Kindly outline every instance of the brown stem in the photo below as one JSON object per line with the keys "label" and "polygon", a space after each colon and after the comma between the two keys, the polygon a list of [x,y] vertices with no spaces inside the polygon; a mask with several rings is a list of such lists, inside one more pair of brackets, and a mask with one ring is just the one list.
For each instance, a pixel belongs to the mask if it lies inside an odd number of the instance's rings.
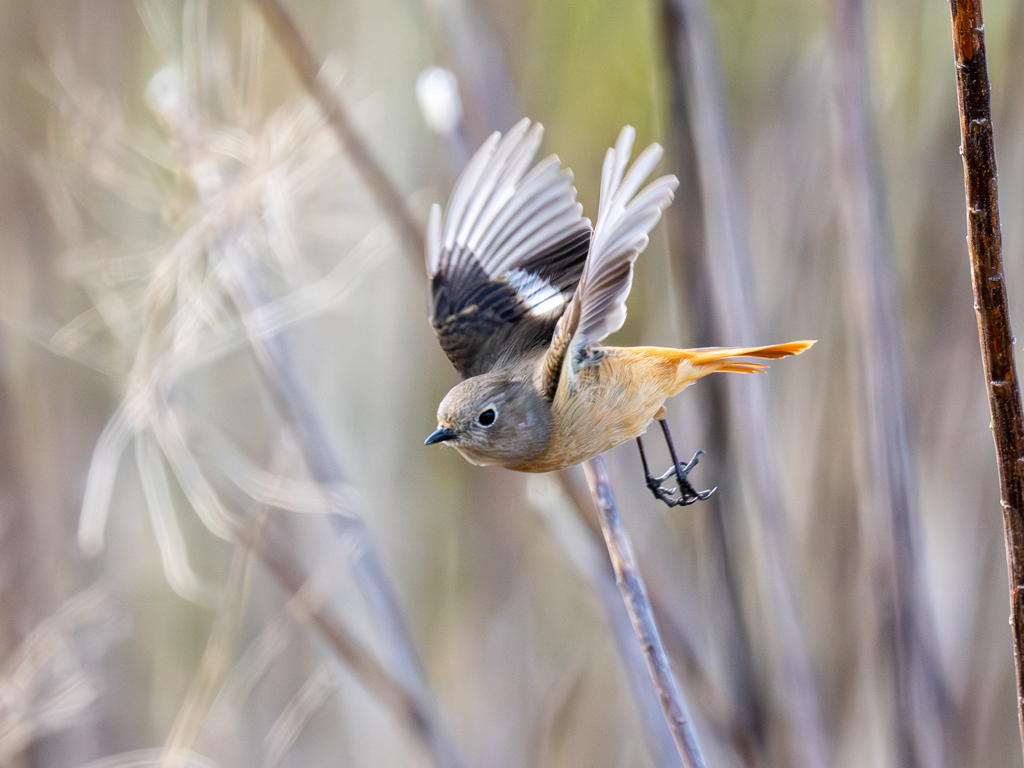
{"label": "brown stem", "polygon": [[1024,515],[1024,419],[1013,348],[1014,344],[1002,266],[996,168],[981,0],[951,0],[953,43],[955,57],[967,205],[968,243],[976,310],[998,465],[1010,584],[1011,620],[1017,681],[1019,727],[1024,742]]}
{"label": "brown stem", "polygon": [[346,152],[377,203],[395,226],[406,250],[419,261],[423,251],[424,231],[409,212],[404,198],[388,175],[379,164],[351,121],[346,108],[338,93],[319,77],[321,63],[316,57],[287,11],[278,0],[253,0],[263,15],[264,19],[294,67],[301,81],[321,107],[327,120],[335,131]]}
{"label": "brown stem", "polygon": [[654,618],[650,602],[634,556],[629,538],[622,524],[614,494],[603,458],[599,455],[584,463],[584,467],[601,523],[601,527],[618,584],[677,748],[686,768],[705,768],[705,763],[697,742],[685,700],[672,673]]}

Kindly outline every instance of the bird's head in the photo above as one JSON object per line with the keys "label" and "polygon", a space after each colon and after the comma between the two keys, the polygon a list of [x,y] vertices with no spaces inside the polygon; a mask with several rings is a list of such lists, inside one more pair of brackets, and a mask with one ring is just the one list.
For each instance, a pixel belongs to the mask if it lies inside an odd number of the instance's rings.
{"label": "bird's head", "polygon": [[441,402],[437,413],[438,429],[425,440],[426,445],[444,442],[455,448],[470,462],[479,465],[498,465],[514,467],[536,456],[547,447],[550,437],[550,409],[530,380],[505,373],[487,373],[465,380],[452,389]]}

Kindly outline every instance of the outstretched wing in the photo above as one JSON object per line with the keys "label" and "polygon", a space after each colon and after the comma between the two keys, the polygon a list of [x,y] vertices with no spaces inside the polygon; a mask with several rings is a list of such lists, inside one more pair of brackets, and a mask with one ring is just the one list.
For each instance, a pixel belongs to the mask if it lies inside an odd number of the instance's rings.
{"label": "outstretched wing", "polygon": [[464,379],[488,371],[500,363],[549,344],[557,322],[580,280],[590,243],[591,227],[575,197],[571,172],[553,155],[529,168],[543,136],[543,126],[524,119],[502,136],[496,132],[480,148],[459,177],[442,220],[440,206],[431,209],[427,240],[427,270],[431,285],[430,319],[443,349]]}
{"label": "outstretched wing", "polygon": [[561,317],[545,360],[543,388],[548,397],[554,397],[564,360],[568,359],[572,365],[587,346],[600,341],[623,326],[627,312],[625,302],[631,288],[634,261],[649,243],[648,234],[660,218],[663,211],[671,202],[679,181],[672,174],[658,178],[638,193],[640,187],[660,161],[664,151],[657,143],[652,144],[640,154],[626,173],[626,169],[635,137],[635,130],[629,125],[622,129],[614,147],[608,150],[603,164],[599,211],[586,264],[571,303]]}

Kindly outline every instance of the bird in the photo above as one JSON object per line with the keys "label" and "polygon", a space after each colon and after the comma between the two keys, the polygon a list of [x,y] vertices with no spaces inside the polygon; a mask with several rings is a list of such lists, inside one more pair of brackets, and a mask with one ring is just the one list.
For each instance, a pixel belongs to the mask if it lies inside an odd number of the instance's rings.
{"label": "bird", "polygon": [[[431,207],[426,236],[426,267],[430,286],[429,317],[441,347],[463,379],[440,401],[436,429],[424,443],[449,445],[474,465],[497,465],[520,472],[550,472],[578,464],[631,439],[637,439],[648,489],[668,506],[687,505],[708,497],[715,489],[696,491],[687,478],[703,451],[680,463],[665,418],[664,402],[700,378],[714,372],[755,373],[768,367],[752,359],[774,359],[802,353],[815,341],[798,341],[768,346],[686,349],[605,346],[603,340],[624,325],[635,260],[648,244],[650,233],[673,198],[678,182],[674,175],[661,176],[641,189],[664,155],[658,143],[650,144],[628,167],[636,132],[627,124],[606,154],[602,170],[598,213],[593,227],[577,201],[572,174],[554,154],[532,165],[543,136],[543,126],[526,118],[504,133],[494,132],[475,153],[457,179],[443,215],[439,204]],[[650,472],[641,437],[653,419],[660,423],[674,464],[659,477]],[[673,474],[678,487],[662,485]]]}

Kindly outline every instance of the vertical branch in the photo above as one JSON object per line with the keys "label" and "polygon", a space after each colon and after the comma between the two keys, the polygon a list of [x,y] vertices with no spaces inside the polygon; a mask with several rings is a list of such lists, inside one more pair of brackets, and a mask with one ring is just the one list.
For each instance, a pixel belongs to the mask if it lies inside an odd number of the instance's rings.
{"label": "vertical branch", "polygon": [[422,229],[409,212],[405,200],[383,168],[378,164],[371,151],[357,131],[339,94],[319,76],[321,65],[287,11],[278,0],[253,0],[260,10],[264,19],[294,67],[301,81],[320,106],[325,116],[376,202],[392,221],[408,254],[418,257],[422,253],[424,238]]}
{"label": "vertical branch", "polygon": [[673,675],[653,617],[653,612],[634,556],[629,538],[621,523],[614,494],[603,458],[600,454],[583,464],[597,509],[609,554],[624,601],[678,750],[687,768],[705,768],[705,763],[696,740],[686,703]]}
{"label": "vertical branch", "polygon": [[616,583],[616,578],[595,518],[594,526],[584,511],[592,504],[590,495],[569,476],[569,469],[558,473],[567,504],[548,503],[538,506],[569,560],[579,573],[590,585],[602,609],[606,623],[617,650],[626,682],[630,689],[654,763],[659,768],[678,768],[683,765],[674,739],[661,708],[661,703],[650,677],[644,655],[636,640],[630,618]]}
{"label": "vertical branch", "polygon": [[1013,349],[1014,339],[1011,327],[1002,264],[996,168],[981,0],[950,0],[965,179],[969,250],[976,312],[997,457],[1009,572],[1012,630],[1017,681],[1019,727],[1024,741],[1024,417]]}
{"label": "vertical branch", "polygon": [[[728,345],[761,343],[755,311],[752,261],[731,149],[717,52],[707,8],[703,0],[662,0],[672,48],[667,53],[675,60],[673,88],[688,111],[697,160],[695,174],[699,178],[704,214],[703,228],[708,286],[715,323],[715,337],[701,342]],[[786,708],[792,729],[793,761],[808,768],[822,768],[829,763],[829,749],[815,680],[796,609],[797,581],[790,552],[779,465],[767,411],[766,381],[755,377],[731,377],[726,380],[729,407],[730,445],[734,446],[743,476],[750,480],[765,562],[765,580],[777,623]]]}
{"label": "vertical branch", "polygon": [[931,612],[919,578],[917,519],[912,448],[907,423],[900,321],[893,287],[895,278],[891,255],[884,233],[886,226],[883,190],[873,155],[874,139],[868,108],[867,61],[862,0],[834,0],[832,19],[836,113],[836,155],[844,209],[849,307],[851,316],[853,389],[859,391],[863,425],[861,505],[869,519],[868,534],[874,541],[870,584],[880,613],[881,635],[890,663],[884,686],[893,685],[895,695],[893,724],[900,766],[944,765],[943,737],[953,735],[944,722],[950,709],[945,684],[929,630]]}

